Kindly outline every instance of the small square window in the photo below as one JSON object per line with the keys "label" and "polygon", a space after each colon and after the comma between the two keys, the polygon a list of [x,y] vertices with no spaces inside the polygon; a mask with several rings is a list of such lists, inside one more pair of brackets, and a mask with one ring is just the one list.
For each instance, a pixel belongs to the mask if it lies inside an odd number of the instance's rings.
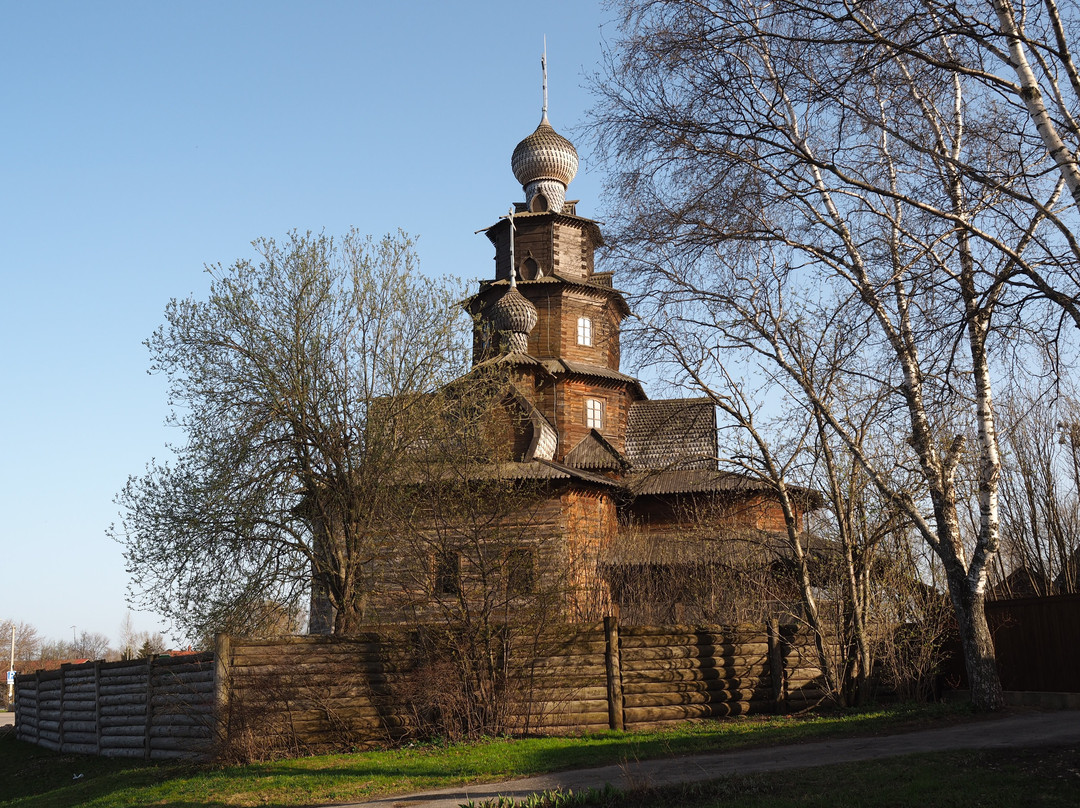
{"label": "small square window", "polygon": [[460,593],[460,556],[455,553],[444,553],[436,556],[434,563],[434,588],[436,594],[447,595],[456,595]]}
{"label": "small square window", "polygon": [[529,594],[533,591],[535,574],[535,560],[533,552],[530,548],[516,548],[509,551],[506,558],[506,578],[508,594],[513,595]]}
{"label": "small square window", "polygon": [[603,429],[604,407],[604,401],[595,399],[587,399],[585,406],[586,426],[599,430]]}
{"label": "small square window", "polygon": [[584,317],[578,318],[577,333],[577,341],[579,345],[588,346],[592,346],[592,328],[591,319]]}

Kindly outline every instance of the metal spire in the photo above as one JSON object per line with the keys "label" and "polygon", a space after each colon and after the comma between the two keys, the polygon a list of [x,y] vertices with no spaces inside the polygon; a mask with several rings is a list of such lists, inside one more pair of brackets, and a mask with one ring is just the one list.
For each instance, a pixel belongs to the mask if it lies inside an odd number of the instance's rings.
{"label": "metal spire", "polygon": [[510,243],[510,263],[511,267],[510,274],[510,280],[511,288],[516,287],[515,256],[514,251],[514,238],[516,228],[514,222],[514,215],[515,211],[512,205],[508,211]]}
{"label": "metal spire", "polygon": [[547,72],[546,59],[546,33],[543,39],[543,50],[541,59],[542,73],[542,92],[543,96],[542,115],[542,123],[548,122],[547,112],[548,106]]}

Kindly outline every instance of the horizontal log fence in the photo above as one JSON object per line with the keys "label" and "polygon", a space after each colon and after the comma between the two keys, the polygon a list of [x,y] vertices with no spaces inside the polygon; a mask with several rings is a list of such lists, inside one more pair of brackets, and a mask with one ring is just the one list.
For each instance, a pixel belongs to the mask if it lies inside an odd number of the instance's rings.
{"label": "horizontal log fence", "polygon": [[[361,747],[397,741],[415,732],[422,721],[425,690],[439,697],[452,690],[453,665],[418,653],[424,641],[424,629],[371,631],[350,637],[294,636],[260,640],[220,636],[214,653],[114,663],[97,662],[16,677],[16,737],[60,751],[157,759],[229,751],[239,757]],[[534,639],[507,664],[506,725],[516,733],[555,734],[650,727],[688,719],[784,711],[820,699],[824,693],[811,639],[775,624],[765,627],[620,626],[610,617],[601,624],[562,628],[557,634]]]}
{"label": "horizontal log fence", "polygon": [[16,737],[60,752],[149,759],[163,759],[206,755],[213,749],[214,658],[213,653],[112,662],[98,661],[16,676],[15,688]]}
{"label": "horizontal log fence", "polygon": [[[556,734],[651,727],[689,719],[784,711],[807,706],[825,696],[812,640],[786,627],[753,628],[667,626],[620,627],[613,617],[602,624],[561,628],[557,636],[531,639],[534,653],[509,666],[514,680],[508,687],[509,728],[521,733]],[[424,689],[453,690],[445,677],[457,675],[452,666],[429,665],[415,654],[421,642],[417,631],[378,631],[347,638],[316,636],[253,640],[232,637],[219,642],[218,665],[229,682],[227,703],[221,703],[221,733],[232,745],[272,747],[287,753],[395,742],[417,730],[416,694]]]}

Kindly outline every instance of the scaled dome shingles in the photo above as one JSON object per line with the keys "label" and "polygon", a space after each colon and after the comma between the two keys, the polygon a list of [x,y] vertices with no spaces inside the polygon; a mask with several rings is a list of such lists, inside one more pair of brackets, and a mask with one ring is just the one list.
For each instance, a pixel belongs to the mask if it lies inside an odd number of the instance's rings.
{"label": "scaled dome shingles", "polygon": [[512,169],[515,176],[523,186],[542,180],[554,180],[567,187],[576,175],[579,163],[578,155],[574,146],[569,140],[556,132],[545,117],[535,131],[520,142],[514,150],[512,157]]}
{"label": "scaled dome shingles", "polygon": [[529,334],[538,322],[538,313],[535,305],[521,294],[513,285],[492,305],[490,313],[491,322],[496,330],[502,332]]}

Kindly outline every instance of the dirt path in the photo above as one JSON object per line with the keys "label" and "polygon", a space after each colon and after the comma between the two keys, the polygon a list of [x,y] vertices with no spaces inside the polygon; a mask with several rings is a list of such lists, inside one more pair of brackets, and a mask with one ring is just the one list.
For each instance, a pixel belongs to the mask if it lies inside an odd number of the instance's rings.
{"label": "dirt path", "polygon": [[601,788],[607,783],[620,788],[646,784],[655,786],[715,779],[729,774],[759,772],[843,763],[943,750],[1021,747],[1080,743],[1080,710],[1063,711],[1014,713],[940,728],[886,736],[843,739],[725,753],[703,754],[560,772],[492,784],[478,784],[349,804],[348,808],[454,808],[470,800],[477,802],[499,796],[522,798],[539,791],[560,788],[577,792],[592,788]]}

